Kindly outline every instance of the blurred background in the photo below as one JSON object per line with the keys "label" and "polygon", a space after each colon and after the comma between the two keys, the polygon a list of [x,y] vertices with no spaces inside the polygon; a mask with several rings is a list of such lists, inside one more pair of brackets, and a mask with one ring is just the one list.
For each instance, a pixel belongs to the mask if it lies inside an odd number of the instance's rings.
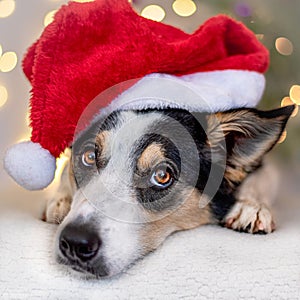
{"label": "blurred background", "polygon": [[[210,17],[220,13],[228,15],[245,23],[256,35],[259,40],[269,49],[271,56],[271,65],[266,75],[267,87],[260,108],[265,109],[274,108],[292,103],[300,103],[300,31],[299,27],[300,5],[300,0],[229,0],[223,1],[207,0],[130,0],[136,12],[148,18],[176,26],[187,32],[191,33]],[[17,186],[7,175],[3,169],[2,159],[8,146],[22,140],[30,139],[30,130],[28,126],[28,106],[30,86],[22,72],[21,65],[22,58],[26,50],[40,35],[44,27],[50,23],[56,10],[63,4],[69,2],[65,0],[0,0],[0,166],[0,207],[8,203],[24,208],[35,207],[35,213],[39,214],[42,204],[49,195],[45,192],[28,192]],[[272,157],[276,160],[281,170],[282,178],[280,186],[280,195],[281,203],[288,203],[288,208],[297,207],[300,189],[300,118],[295,109],[294,116],[289,123],[287,130],[282,137],[281,142],[272,153]],[[76,2],[87,2],[92,0],[76,0]]]}

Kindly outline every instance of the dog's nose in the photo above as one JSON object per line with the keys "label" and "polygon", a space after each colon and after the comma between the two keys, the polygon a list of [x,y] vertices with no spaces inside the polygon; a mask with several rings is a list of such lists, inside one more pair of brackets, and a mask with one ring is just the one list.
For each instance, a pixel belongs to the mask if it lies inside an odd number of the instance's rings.
{"label": "dog's nose", "polygon": [[60,235],[59,241],[59,245],[60,249],[64,256],[72,260],[73,259],[78,258],[82,261],[87,261],[92,259],[97,253],[101,245],[101,241],[98,235],[94,230],[87,226],[81,225],[82,226],[77,226],[70,224],[63,229]]}

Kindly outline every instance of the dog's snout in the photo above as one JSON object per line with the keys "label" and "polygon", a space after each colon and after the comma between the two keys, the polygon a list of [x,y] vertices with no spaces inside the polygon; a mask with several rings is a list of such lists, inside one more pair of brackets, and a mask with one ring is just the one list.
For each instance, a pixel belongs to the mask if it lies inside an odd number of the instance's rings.
{"label": "dog's snout", "polygon": [[90,260],[95,257],[101,245],[101,241],[98,235],[94,230],[87,226],[82,225],[80,226],[76,226],[71,224],[66,226],[63,230],[60,235],[59,242],[59,247],[63,255],[67,258],[72,260],[78,258],[82,261],[86,261]]}

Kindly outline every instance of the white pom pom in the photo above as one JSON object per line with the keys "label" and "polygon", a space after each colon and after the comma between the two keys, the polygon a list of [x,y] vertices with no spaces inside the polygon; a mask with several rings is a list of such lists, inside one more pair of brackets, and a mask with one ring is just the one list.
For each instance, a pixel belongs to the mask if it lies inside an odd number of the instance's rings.
{"label": "white pom pom", "polygon": [[20,185],[25,188],[29,190],[38,190],[42,189],[46,187],[53,181],[55,173],[56,167],[56,159],[51,155],[49,151],[42,148],[40,144],[31,142],[22,142],[11,147],[7,152],[4,159],[4,167],[12,178]]}

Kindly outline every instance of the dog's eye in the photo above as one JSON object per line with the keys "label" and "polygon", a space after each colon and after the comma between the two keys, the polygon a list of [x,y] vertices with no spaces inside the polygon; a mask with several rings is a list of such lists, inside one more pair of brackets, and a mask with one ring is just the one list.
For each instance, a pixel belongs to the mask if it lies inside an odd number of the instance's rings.
{"label": "dog's eye", "polygon": [[95,151],[93,150],[88,150],[84,152],[82,156],[82,162],[85,166],[90,167],[94,165],[95,164],[96,158]]}
{"label": "dog's eye", "polygon": [[173,182],[173,178],[171,169],[167,167],[160,167],[155,170],[151,177],[151,183],[159,187],[166,188],[170,186]]}

